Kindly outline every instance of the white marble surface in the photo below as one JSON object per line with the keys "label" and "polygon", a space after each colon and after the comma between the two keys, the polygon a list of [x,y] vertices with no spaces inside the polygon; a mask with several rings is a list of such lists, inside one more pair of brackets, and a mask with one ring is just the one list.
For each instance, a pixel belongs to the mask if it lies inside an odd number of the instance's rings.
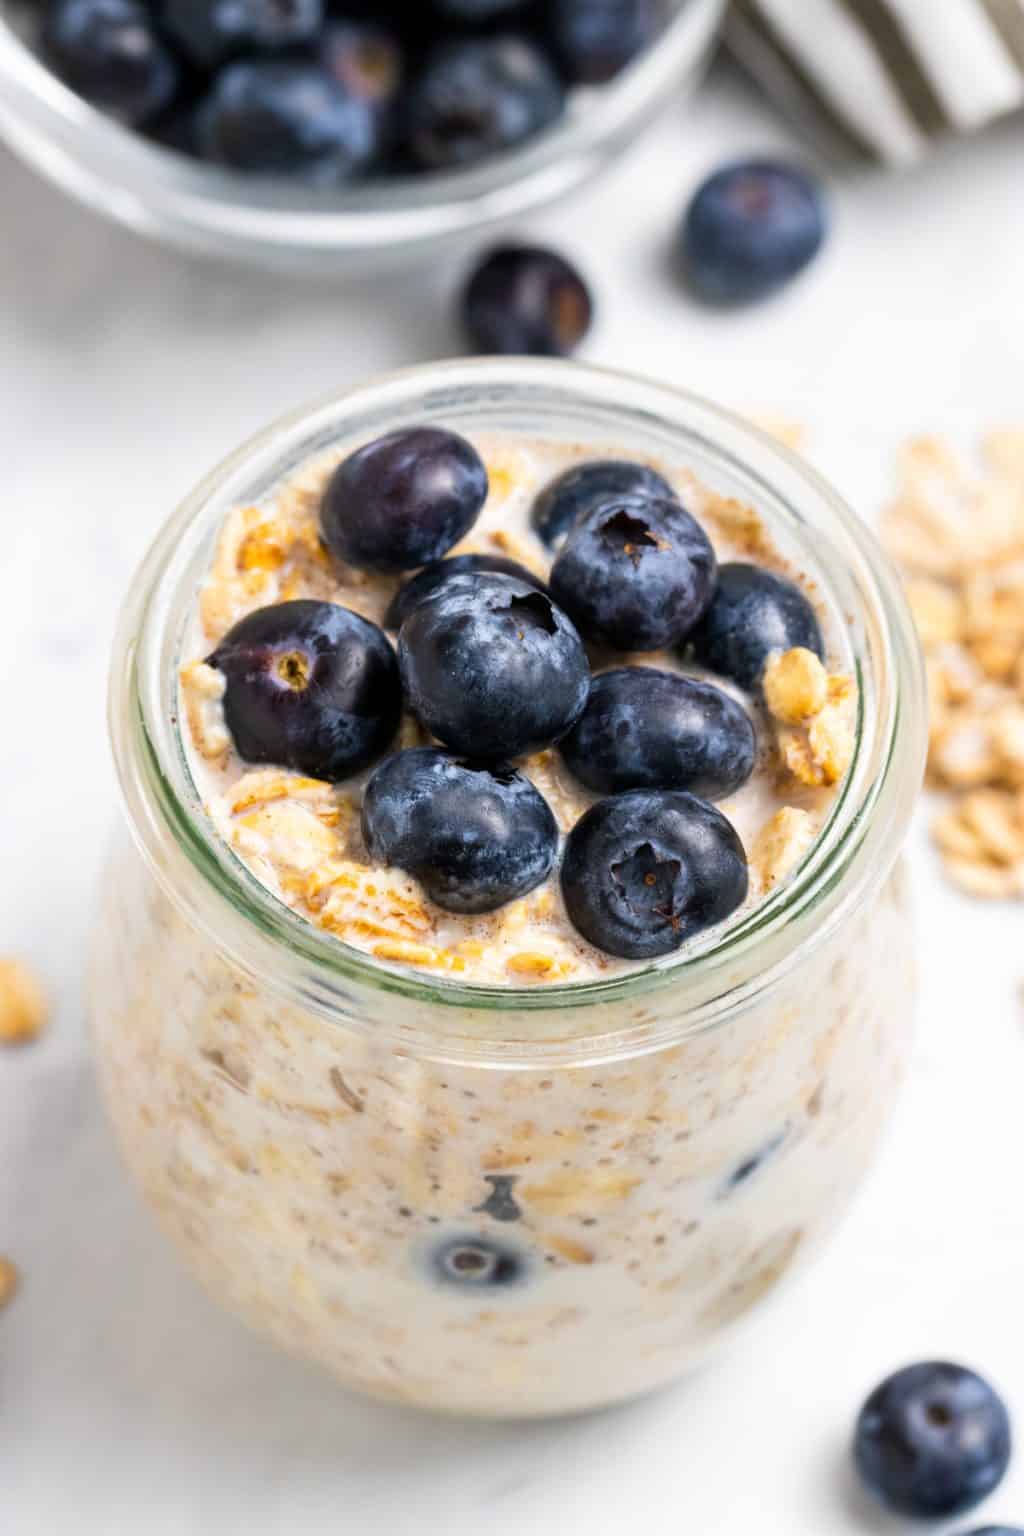
{"label": "white marble surface", "polygon": [[[35,1047],[0,1059],[0,1244],[23,1268],[24,1291],[0,1321],[0,1531],[5,1536],[382,1533],[518,1536],[523,1532],[748,1532],[764,1536],[852,1536],[885,1528],[854,1494],[844,1469],[845,1444],[858,1398],[885,1371],[911,1358],[941,1353],[975,1362],[1000,1380],[1024,1427],[1024,1355],[1020,1342],[1024,1217],[1019,1191],[1024,958],[1020,913],[975,906],[944,889],[920,834],[912,851],[924,965],[919,1048],[900,1117],[877,1174],[831,1253],[730,1360],[674,1391],[629,1409],[577,1421],[515,1428],[433,1421],[353,1400],[220,1317],[179,1270],[124,1181],[95,1101],[79,992],[92,901],[115,799],[102,726],[104,662],[118,596],[157,523],[212,460],[283,407],[371,371],[456,350],[447,315],[453,271],[354,288],[306,286],[196,266],[100,224],[0,156],[0,366],[5,494],[0,520],[0,951],[25,952],[48,979],[58,1002],[52,1032]],[[727,82],[717,81],[688,112],[673,111],[597,189],[532,226],[580,252],[603,302],[589,357],[665,376],[742,406],[772,408],[814,422],[822,460],[867,510],[877,500],[897,437],[924,425],[972,426],[1023,415],[1021,293],[1024,247],[1020,128],[1007,127],[899,179],[870,178],[836,190],[836,233],[816,270],[786,297],[745,317],[703,316],[679,297],[663,263],[675,211],[698,171],[727,152],[785,142],[783,132]],[[1024,1453],[985,1517],[1024,1521]]]}

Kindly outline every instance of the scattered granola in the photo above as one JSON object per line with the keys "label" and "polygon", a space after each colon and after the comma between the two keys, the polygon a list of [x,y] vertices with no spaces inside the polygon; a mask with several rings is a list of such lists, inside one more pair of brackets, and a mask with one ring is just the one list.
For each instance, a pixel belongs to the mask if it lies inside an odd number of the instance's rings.
{"label": "scattered granola", "polygon": [[19,1287],[19,1275],[14,1263],[5,1257],[0,1256],[0,1311],[12,1301]]}
{"label": "scattered granola", "polygon": [[36,1038],[45,1025],[48,1011],[46,998],[40,983],[24,964],[14,959],[0,959],[0,1044],[11,1045],[27,1043]]}
{"label": "scattered granola", "polygon": [[1024,431],[993,431],[982,441],[980,468],[973,468],[940,439],[914,439],[902,451],[898,490],[883,519],[883,538],[903,571],[907,594],[925,652],[930,716],[928,779],[949,801],[933,824],[933,835],[951,880],[972,895],[1000,899],[1024,896],[1024,814],[1019,793],[1024,785]]}

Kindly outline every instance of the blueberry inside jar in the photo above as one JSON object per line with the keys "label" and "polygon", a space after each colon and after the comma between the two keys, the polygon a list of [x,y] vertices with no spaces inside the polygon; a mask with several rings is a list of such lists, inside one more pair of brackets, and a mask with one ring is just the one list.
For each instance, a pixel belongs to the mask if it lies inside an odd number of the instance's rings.
{"label": "blueberry inside jar", "polygon": [[[429,1408],[494,1416],[560,1413],[626,1398],[671,1379],[713,1350],[815,1251],[863,1177],[898,1085],[912,1016],[908,915],[896,857],[920,771],[923,716],[909,620],[867,533],[797,463],[736,420],[675,392],[562,363],[453,364],[369,386],[271,434],[206,487],[169,528],[141,574],[113,667],[117,756],[132,830],[103,885],[91,1001],[102,1079],[126,1157],[186,1261],[232,1311],[361,1391]],[[576,467],[613,463],[611,511],[583,496],[549,548],[535,506]],[[574,587],[580,540],[598,550],[600,581]],[[664,604],[664,643],[650,650],[650,610]],[[568,484],[609,484],[595,471]]]}

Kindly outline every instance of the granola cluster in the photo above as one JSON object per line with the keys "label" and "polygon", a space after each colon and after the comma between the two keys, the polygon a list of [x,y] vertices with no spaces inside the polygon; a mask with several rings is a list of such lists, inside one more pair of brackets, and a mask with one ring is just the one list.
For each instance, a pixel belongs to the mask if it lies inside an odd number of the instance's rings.
{"label": "granola cluster", "polygon": [[932,826],[949,878],[972,895],[1001,899],[1024,897],[1024,429],[991,432],[981,443],[980,467],[972,467],[941,440],[920,437],[907,444],[902,452],[897,494],[882,518],[883,539],[902,569],[908,597],[926,655],[930,714],[929,783],[947,797]]}
{"label": "granola cluster", "polygon": [[[773,727],[779,792],[795,799],[801,792],[821,790],[838,784],[851,764],[856,738],[856,690],[850,675],[829,673],[817,655],[801,646],[770,656],[763,678],[764,703]],[[804,806],[784,803],[760,829],[750,851],[750,865],[765,894],[790,876],[809,852],[817,835],[819,820]]]}
{"label": "granola cluster", "polygon": [[14,1299],[19,1286],[19,1279],[18,1272],[14,1264],[7,1258],[0,1256],[0,1311]]}
{"label": "granola cluster", "polygon": [[47,1003],[42,987],[31,971],[20,961],[13,959],[0,959],[0,1045],[13,1045],[27,1043],[36,1038],[45,1025],[47,1014]]}

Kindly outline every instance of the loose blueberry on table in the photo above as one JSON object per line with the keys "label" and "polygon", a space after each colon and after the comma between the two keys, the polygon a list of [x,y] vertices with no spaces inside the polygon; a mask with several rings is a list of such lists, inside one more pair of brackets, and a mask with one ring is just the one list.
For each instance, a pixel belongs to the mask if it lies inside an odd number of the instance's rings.
{"label": "loose blueberry on table", "polygon": [[561,118],[573,85],[608,80],[654,40],[665,19],[656,0],[563,0],[550,10],[524,0],[432,0],[413,7],[400,0],[335,5],[324,0],[51,0],[35,7],[40,55],[57,76],[86,101],[167,146],[247,175],[273,176],[338,188],[371,177],[467,168],[524,144]]}
{"label": "loose blueberry on table", "polygon": [[485,353],[548,356],[567,356],[576,350],[590,327],[593,311],[592,299],[584,280],[572,265],[556,252],[539,247],[503,246],[491,251],[472,272],[462,299],[463,326],[477,351]]}
{"label": "loose blueberry on table", "polygon": [[926,1362],[902,1369],[882,1382],[866,1401],[858,1418],[854,1441],[854,1460],[865,1486],[886,1506],[900,1515],[940,1520],[967,1512],[987,1497],[1001,1481],[1010,1460],[1011,1428],[1005,1405],[990,1384],[975,1372],[947,1362]]}
{"label": "loose blueberry on table", "polygon": [[818,181],[803,168],[767,160],[741,161],[718,170],[697,189],[686,211],[681,238],[682,269],[693,292],[710,303],[737,304],[764,298],[786,285],[812,261],[824,242],[826,227],[824,200]]}

